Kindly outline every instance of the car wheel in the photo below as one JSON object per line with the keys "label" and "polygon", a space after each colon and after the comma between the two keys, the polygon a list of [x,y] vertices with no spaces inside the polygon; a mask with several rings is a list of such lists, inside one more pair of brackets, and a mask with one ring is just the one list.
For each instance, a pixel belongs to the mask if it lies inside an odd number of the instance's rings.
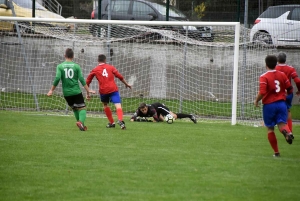
{"label": "car wheel", "polygon": [[267,44],[271,45],[273,44],[271,35],[269,33],[265,32],[262,32],[260,31],[256,33],[255,34],[253,38],[253,41],[256,42]]}

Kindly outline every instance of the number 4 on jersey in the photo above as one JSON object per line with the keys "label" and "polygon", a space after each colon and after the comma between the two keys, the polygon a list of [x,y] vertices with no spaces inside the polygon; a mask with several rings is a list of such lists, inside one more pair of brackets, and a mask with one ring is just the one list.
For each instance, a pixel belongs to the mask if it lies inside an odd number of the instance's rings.
{"label": "number 4 on jersey", "polygon": [[106,69],[103,69],[102,76],[107,77],[108,77],[108,74]]}

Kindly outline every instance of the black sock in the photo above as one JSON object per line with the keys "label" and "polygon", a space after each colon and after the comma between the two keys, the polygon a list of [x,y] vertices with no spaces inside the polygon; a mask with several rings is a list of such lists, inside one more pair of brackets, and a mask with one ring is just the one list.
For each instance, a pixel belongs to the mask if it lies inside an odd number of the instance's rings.
{"label": "black sock", "polygon": [[193,116],[189,114],[176,113],[178,114],[176,114],[178,119],[185,118],[190,118]]}

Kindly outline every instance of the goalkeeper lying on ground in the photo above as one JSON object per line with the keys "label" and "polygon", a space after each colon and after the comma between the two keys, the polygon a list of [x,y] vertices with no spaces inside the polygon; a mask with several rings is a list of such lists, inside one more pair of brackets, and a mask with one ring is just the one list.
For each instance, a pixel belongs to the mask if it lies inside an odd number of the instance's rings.
{"label": "goalkeeper lying on ground", "polygon": [[[134,114],[131,118],[130,121],[152,122],[152,120],[148,120],[147,117],[151,117],[153,118],[153,122],[162,122],[164,121],[164,117],[169,114],[173,116],[175,118],[173,119],[189,118],[195,123],[197,123],[197,120],[195,116],[190,114],[177,113],[177,114],[174,113],[167,108],[164,104],[157,102],[152,104],[141,103],[140,105]],[[143,118],[138,118],[138,117],[142,117]]]}

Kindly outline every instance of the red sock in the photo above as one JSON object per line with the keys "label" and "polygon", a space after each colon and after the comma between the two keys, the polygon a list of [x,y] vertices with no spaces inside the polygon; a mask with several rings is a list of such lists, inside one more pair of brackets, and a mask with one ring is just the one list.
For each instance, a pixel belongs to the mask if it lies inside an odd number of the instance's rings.
{"label": "red sock", "polygon": [[269,134],[268,132],[268,139],[270,144],[274,151],[274,153],[279,153],[277,141],[277,139],[274,132],[270,132]]}
{"label": "red sock", "polygon": [[110,107],[105,107],[104,110],[107,117],[110,123],[114,123],[114,121]]}
{"label": "red sock", "polygon": [[122,108],[118,108],[116,111],[118,119],[118,120],[123,121],[123,113]]}
{"label": "red sock", "polygon": [[287,122],[289,128],[292,133],[292,119],[288,119]]}
{"label": "red sock", "polygon": [[286,130],[288,134],[291,133],[291,130],[290,130],[288,125],[286,125],[280,130],[281,134],[283,130]]}

